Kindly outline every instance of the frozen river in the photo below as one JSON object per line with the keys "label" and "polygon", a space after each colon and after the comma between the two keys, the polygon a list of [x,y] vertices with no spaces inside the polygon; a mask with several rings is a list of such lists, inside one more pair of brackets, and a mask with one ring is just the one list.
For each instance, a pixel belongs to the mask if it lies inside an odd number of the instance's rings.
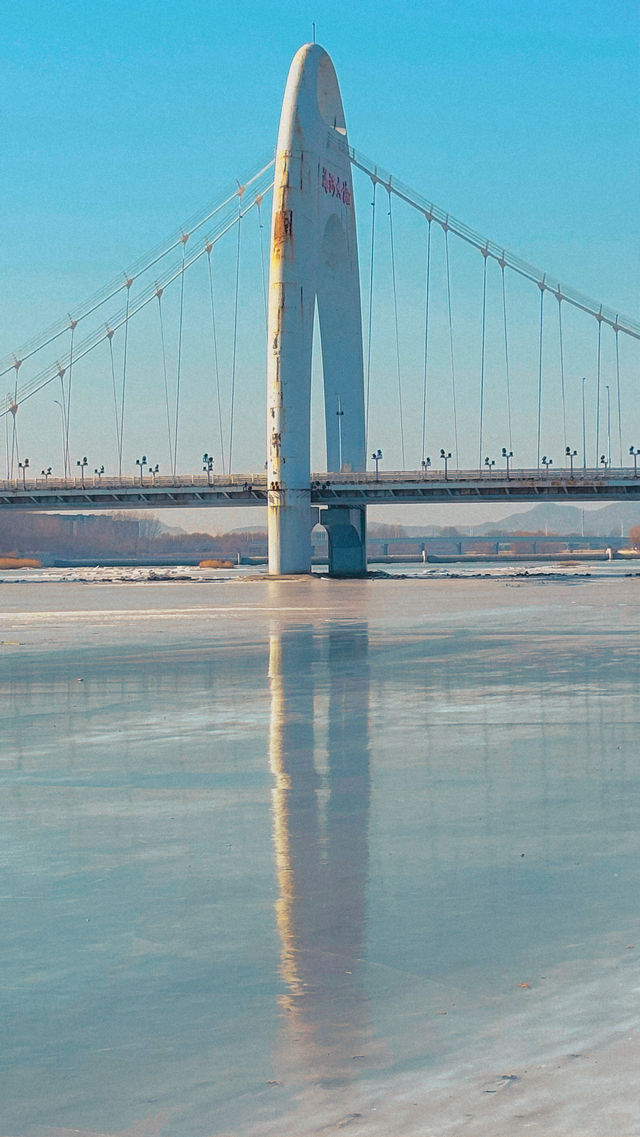
{"label": "frozen river", "polygon": [[637,1004],[640,766],[638,580],[615,565],[523,577],[498,571],[480,579],[448,579],[440,570],[406,579],[274,581],[236,571],[160,582],[111,571],[112,583],[45,571],[25,580],[4,576],[0,633],[2,912],[0,943],[3,1012],[0,1111],[1,1137],[299,1137],[342,1130],[358,1135],[624,1137],[639,1134]]}

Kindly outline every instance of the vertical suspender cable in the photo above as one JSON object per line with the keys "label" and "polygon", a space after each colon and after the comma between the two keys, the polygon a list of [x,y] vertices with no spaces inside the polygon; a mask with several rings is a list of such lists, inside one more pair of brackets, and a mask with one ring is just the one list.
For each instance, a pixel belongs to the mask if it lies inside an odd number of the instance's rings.
{"label": "vertical suspender cable", "polygon": [[599,462],[599,440],[600,418],[600,397],[601,363],[601,336],[602,320],[599,315],[597,318],[598,327],[597,340],[597,373],[596,406],[596,450],[594,467],[597,471]]}
{"label": "vertical suspender cable", "polygon": [[208,263],[208,270],[212,331],[214,364],[216,383],[219,434],[221,450],[222,473],[226,473],[225,458],[225,450],[221,403],[220,382],[216,324],[211,254],[213,246],[211,242],[207,242],[206,248]]}
{"label": "vertical suspender cable", "polygon": [[425,290],[425,319],[424,342],[423,371],[423,395],[421,460],[422,468],[425,470],[426,444],[427,405],[428,383],[428,350],[429,328],[430,282],[431,243],[432,229],[432,216],[428,213],[427,218],[428,227]]}
{"label": "vertical suspender cable", "polygon": [[69,475],[71,471],[69,444],[70,411],[71,403],[71,390],[74,342],[74,333],[78,321],[70,317],[70,352],[67,383],[67,397],[65,419],[65,457]]}
{"label": "vertical suspender cable", "polygon": [[564,361],[563,338],[562,311],[562,296],[558,288],[556,295],[558,303],[559,337],[560,367],[563,428],[563,443],[565,454],[567,447],[566,409],[565,388]]}
{"label": "vertical suspender cable", "polygon": [[121,390],[120,421],[120,432],[118,450],[118,458],[119,476],[122,476],[123,442],[124,418],[126,390],[127,359],[128,349],[128,331],[130,299],[130,291],[133,280],[127,276],[125,284],[127,292],[126,299],[123,357],[122,385]]}
{"label": "vertical suspender cable", "polygon": [[618,428],[619,444],[619,463],[622,468],[623,464],[622,447],[621,412],[620,370],[619,349],[619,328],[617,324],[617,315],[616,317],[616,324],[614,328],[615,334],[616,375],[617,397]]}
{"label": "vertical suspender cable", "polygon": [[172,467],[173,443],[172,435],[168,383],[168,377],[163,315],[162,304],[163,288],[159,286],[156,289],[156,294],[158,301],[159,323],[162,354],[165,403],[168,435],[168,443],[169,463],[171,469]]}
{"label": "vertical suspender cable", "polygon": [[9,424],[8,415],[4,415],[5,423],[5,443],[6,465],[6,473],[7,481],[10,477],[9,439]]}
{"label": "vertical suspender cable", "polygon": [[459,469],[459,458],[455,377],[454,348],[451,290],[451,280],[448,235],[449,228],[448,223],[444,221],[443,226],[444,234],[447,294],[449,333],[450,357],[454,435],[454,447],[456,466]]}
{"label": "vertical suspender cable", "polygon": [[482,470],[483,434],[484,399],[485,361],[486,325],[486,303],[487,281],[487,268],[488,250],[482,249],[483,261],[482,307],[481,348],[480,389],[480,410],[479,433],[479,455],[478,468]]}
{"label": "vertical suspender cable", "polygon": [[510,379],[508,345],[507,312],[505,271],[506,263],[503,258],[500,262],[502,281],[503,320],[504,336],[505,371],[506,385],[508,422],[509,450],[513,452],[510,388]]}
{"label": "vertical suspender cable", "polygon": [[109,343],[112,389],[114,405],[115,430],[116,440],[116,452],[119,453],[119,441],[120,435],[115,373],[115,364],[113,348],[113,340],[114,332],[111,328],[107,327],[106,334]]}
{"label": "vertical suspender cable", "polygon": [[538,398],[537,421],[537,468],[540,469],[541,461],[541,407],[542,385],[543,353],[544,302],[544,297],[546,286],[544,280],[538,283],[540,294],[539,327],[539,355],[538,378]]}
{"label": "vertical suspender cable", "polygon": [[263,194],[256,195],[255,203],[257,207],[257,213],[260,245],[261,270],[263,298],[265,318],[265,330],[268,331],[268,305],[265,263],[263,233],[264,228],[261,215],[261,205],[263,198]]}
{"label": "vertical suspender cable", "polygon": [[183,321],[184,305],[184,290],[186,246],[190,234],[183,233],[181,238],[182,248],[181,283],[180,293],[178,339],[177,369],[176,376],[176,397],[173,442],[173,456],[172,471],[175,478],[177,470],[177,458],[181,378]]}
{"label": "vertical suspender cable", "polygon": [[13,478],[15,466],[14,465],[19,459],[17,428],[18,395],[17,384],[17,376],[18,370],[16,366],[16,375],[13,402],[11,406],[12,420],[12,436],[11,459],[11,464],[10,477]]}
{"label": "vertical suspender cable", "polygon": [[388,187],[389,204],[388,217],[389,215],[392,286],[394,311],[396,354],[396,364],[398,391],[400,432],[402,469],[405,470],[405,457],[404,434],[403,412],[401,378],[399,336],[396,274],[395,267],[395,252],[393,224],[391,191]]}
{"label": "vertical suspender cable", "polygon": [[373,296],[374,274],[375,226],[376,195],[377,179],[372,175],[373,191],[371,205],[372,209],[371,224],[370,257],[369,282],[368,309],[367,344],[366,379],[365,435],[365,459],[368,452],[370,397],[371,363],[372,329]]}
{"label": "vertical suspender cable", "polygon": [[[17,464],[19,461],[19,448],[17,428],[17,403],[14,403],[15,410],[13,412],[12,452],[11,469],[11,476],[14,477],[14,469],[16,478],[17,476]],[[14,467],[14,461],[16,465]]]}
{"label": "vertical suspender cable", "polygon": [[232,469],[233,431],[234,421],[235,387],[237,348],[239,285],[240,256],[241,246],[241,225],[242,215],[241,204],[244,187],[239,186],[238,197],[237,235],[236,256],[234,315],[231,386],[230,421],[229,444],[229,464],[228,471],[231,475]]}

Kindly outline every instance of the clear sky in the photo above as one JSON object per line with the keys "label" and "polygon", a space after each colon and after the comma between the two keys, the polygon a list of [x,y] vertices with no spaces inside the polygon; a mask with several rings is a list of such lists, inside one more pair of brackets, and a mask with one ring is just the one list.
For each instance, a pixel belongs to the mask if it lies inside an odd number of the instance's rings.
{"label": "clear sky", "polygon": [[[355,146],[471,226],[576,287],[635,317],[640,299],[640,86],[638,5],[627,0],[540,0],[538,4],[474,0],[390,3],[247,0],[241,7],[188,0],[175,4],[26,0],[3,6],[3,170],[0,186],[2,285],[0,355],[4,356],[116,275],[237,177],[242,178],[273,152],[286,73],[295,50],[311,36],[311,24],[334,60],[342,91],[350,139]],[[357,199],[366,233],[367,189]],[[239,466],[251,467],[250,455],[239,454]]]}

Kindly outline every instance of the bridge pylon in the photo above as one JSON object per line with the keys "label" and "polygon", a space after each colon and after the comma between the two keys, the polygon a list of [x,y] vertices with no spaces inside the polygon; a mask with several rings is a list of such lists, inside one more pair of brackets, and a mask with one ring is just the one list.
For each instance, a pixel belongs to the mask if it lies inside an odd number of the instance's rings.
{"label": "bridge pylon", "polygon": [[[314,317],[317,304],[323,365],[327,470],[332,471],[362,471],[366,468],[362,331],[356,231],[351,168],[343,107],[333,63],[324,48],[308,43],[298,50],[291,64],[283,102],[275,162],[269,283],[267,432],[269,573],[277,575],[311,572],[311,531],[315,518],[311,510],[310,431],[311,377]],[[329,560],[332,575],[361,575],[366,569],[365,540],[365,508],[359,508],[357,517],[327,518],[330,552],[336,542],[336,555]]]}

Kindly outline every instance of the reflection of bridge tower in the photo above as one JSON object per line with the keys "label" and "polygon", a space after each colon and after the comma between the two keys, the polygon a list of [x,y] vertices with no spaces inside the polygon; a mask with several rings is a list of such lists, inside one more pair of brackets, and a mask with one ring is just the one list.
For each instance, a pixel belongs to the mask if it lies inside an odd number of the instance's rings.
{"label": "reflection of bridge tower", "polygon": [[[313,43],[299,49],[291,66],[284,98],[277,148],[274,185],[269,292],[268,362],[268,408],[267,412],[269,568],[274,575],[311,571],[310,438],[311,367],[315,307],[317,303],[323,360],[327,470],[365,470],[364,406],[362,337],[357,248],[351,169],[343,108],[333,64],[325,51]],[[365,509],[329,509],[321,518],[328,532],[331,575],[359,575],[366,571],[365,542]]]}
{"label": "reflection of bridge tower", "polygon": [[[368,870],[368,830],[369,796],[367,625],[330,630],[326,737],[314,742],[314,704],[317,713],[326,690],[319,642],[310,626],[272,634],[270,645],[271,726],[270,735],[270,762],[275,781],[273,793],[274,837],[279,895],[275,909],[281,942],[281,975],[287,990],[281,998],[294,1059],[311,1072],[334,1079],[355,1071],[352,1059],[366,1045],[367,1017],[360,973],[364,948],[366,885]],[[329,796],[322,811],[322,781],[314,760],[314,748],[320,750],[327,739]]]}

